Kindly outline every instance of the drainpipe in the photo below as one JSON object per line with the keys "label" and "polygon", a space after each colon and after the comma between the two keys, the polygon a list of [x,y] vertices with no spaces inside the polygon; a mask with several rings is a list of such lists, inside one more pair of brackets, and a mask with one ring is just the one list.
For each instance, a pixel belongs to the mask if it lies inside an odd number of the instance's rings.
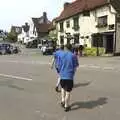
{"label": "drainpipe", "polygon": [[116,38],[117,26],[117,14],[115,14],[115,27],[114,40],[113,53],[114,57],[115,56],[116,50]]}

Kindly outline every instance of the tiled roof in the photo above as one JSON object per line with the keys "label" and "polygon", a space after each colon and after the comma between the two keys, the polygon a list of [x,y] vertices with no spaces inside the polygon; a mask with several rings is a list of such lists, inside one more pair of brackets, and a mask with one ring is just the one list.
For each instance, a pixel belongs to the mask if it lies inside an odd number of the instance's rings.
{"label": "tiled roof", "polygon": [[41,23],[43,24],[38,24],[36,27],[38,33],[47,33],[49,29],[50,25],[51,24]]}
{"label": "tiled roof", "polygon": [[52,30],[56,29],[56,22],[57,18],[54,18],[50,24],[49,29],[49,31]]}
{"label": "tiled roof", "polygon": [[43,16],[39,18],[32,18],[34,25],[36,28],[38,33],[44,32],[48,32],[48,29],[50,25],[50,21],[47,19],[46,23],[44,23],[43,18]]}
{"label": "tiled roof", "polygon": [[48,29],[50,30],[48,31],[53,30],[55,29],[55,25],[54,27],[53,23],[51,23]]}
{"label": "tiled roof", "polygon": [[59,21],[70,17],[75,15],[84,11],[93,9],[97,7],[102,6],[108,3],[108,0],[77,0],[67,5],[61,13],[59,17],[58,16],[57,21]]}

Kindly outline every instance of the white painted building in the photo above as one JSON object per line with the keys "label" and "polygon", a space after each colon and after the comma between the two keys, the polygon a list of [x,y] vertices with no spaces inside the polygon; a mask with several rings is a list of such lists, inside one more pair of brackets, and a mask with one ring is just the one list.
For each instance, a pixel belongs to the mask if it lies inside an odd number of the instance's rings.
{"label": "white painted building", "polygon": [[27,43],[33,41],[36,37],[37,39],[37,35],[36,28],[34,28],[34,24],[32,20],[32,19],[33,18],[29,19],[27,23],[24,23],[26,24],[22,26],[22,33],[18,35],[18,41],[22,41],[22,43]]}
{"label": "white painted building", "polygon": [[[58,44],[63,44],[72,43],[81,45],[85,45],[88,47],[95,47],[98,45],[99,47],[103,47],[106,49],[106,53],[110,53],[118,50],[119,48],[118,52],[120,52],[120,42],[119,43],[120,39],[115,39],[116,37],[116,15],[118,14],[119,10],[119,8],[116,10],[114,6],[117,3],[120,5],[120,1],[114,0],[116,3],[111,3],[114,1],[102,0],[92,0],[92,3],[91,0],[77,0],[71,3],[65,3],[64,5],[64,9],[60,15],[57,19],[58,36]],[[119,45],[115,46],[115,44],[116,40],[119,44]],[[99,39],[98,37],[99,34]]]}

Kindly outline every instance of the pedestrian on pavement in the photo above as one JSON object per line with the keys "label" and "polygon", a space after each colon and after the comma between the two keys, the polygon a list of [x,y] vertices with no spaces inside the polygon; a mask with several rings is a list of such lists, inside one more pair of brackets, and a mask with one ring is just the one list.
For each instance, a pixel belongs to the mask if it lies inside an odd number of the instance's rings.
{"label": "pedestrian on pavement", "polygon": [[69,105],[70,99],[70,94],[72,90],[73,86],[73,81],[76,70],[76,69],[79,65],[77,57],[71,50],[72,50],[72,46],[69,44],[68,43],[65,47],[64,52],[63,50],[62,54],[59,54],[58,68],[60,77],[61,78],[60,82],[61,86],[61,98],[62,96],[61,106],[64,107],[64,108],[67,113],[70,109],[70,103]]}
{"label": "pedestrian on pavement", "polygon": [[78,47],[75,47],[74,49],[74,53],[77,57],[78,55]]}
{"label": "pedestrian on pavement", "polygon": [[60,78],[59,71],[58,66],[59,68],[58,64],[59,60],[59,55],[61,55],[63,53],[64,49],[64,45],[61,45],[57,51],[55,53],[54,51],[53,57],[54,55],[52,62],[51,68],[53,69],[54,65],[58,75],[58,78],[57,83],[55,88],[56,92],[60,92],[62,90],[59,90],[60,86]]}
{"label": "pedestrian on pavement", "polygon": [[79,56],[83,56],[83,54],[84,46],[82,45],[80,45],[78,49],[79,53]]}

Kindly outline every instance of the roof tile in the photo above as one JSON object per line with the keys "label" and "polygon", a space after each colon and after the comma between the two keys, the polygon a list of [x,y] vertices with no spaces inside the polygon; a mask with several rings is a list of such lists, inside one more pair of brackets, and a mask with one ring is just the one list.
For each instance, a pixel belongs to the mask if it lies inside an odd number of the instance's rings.
{"label": "roof tile", "polygon": [[86,10],[90,10],[100,6],[102,6],[108,3],[108,0],[77,0],[71,3],[66,7],[64,8],[60,15],[57,19],[56,21],[59,21],[70,17],[77,14]]}

